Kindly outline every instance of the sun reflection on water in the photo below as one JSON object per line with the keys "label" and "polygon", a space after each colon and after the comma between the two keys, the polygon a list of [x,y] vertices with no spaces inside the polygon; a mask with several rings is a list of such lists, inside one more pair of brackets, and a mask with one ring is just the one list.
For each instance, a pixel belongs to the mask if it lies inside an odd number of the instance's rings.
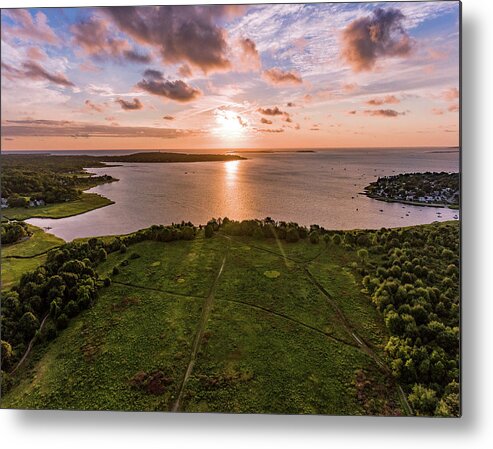
{"label": "sun reflection on water", "polygon": [[237,177],[240,161],[238,160],[234,160],[232,161],[228,161],[224,163],[225,171],[225,176],[227,183],[228,187],[232,187],[235,185]]}

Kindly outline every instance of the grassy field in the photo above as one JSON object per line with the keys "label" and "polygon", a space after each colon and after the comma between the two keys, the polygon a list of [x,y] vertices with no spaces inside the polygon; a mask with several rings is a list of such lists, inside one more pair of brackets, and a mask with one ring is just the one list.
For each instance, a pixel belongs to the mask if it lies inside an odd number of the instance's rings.
{"label": "grassy field", "polygon": [[13,286],[19,281],[23,273],[34,270],[35,269],[46,261],[46,254],[34,257],[21,259],[7,258],[2,257],[1,276],[1,291],[10,289]]}
{"label": "grassy field", "polygon": [[62,203],[51,204],[33,208],[12,208],[4,209],[3,214],[6,217],[10,219],[23,220],[30,218],[63,218],[80,214],[109,205],[114,203],[114,202],[104,197],[94,193],[82,193],[79,200]]}
{"label": "grassy field", "polygon": [[126,253],[113,253],[99,268],[101,275],[107,275],[117,266],[120,273],[113,276],[111,286],[103,289],[96,304],[76,318],[60,336],[46,346],[38,348],[16,378],[16,384],[2,399],[2,407],[20,408],[208,411],[252,413],[366,414],[355,386],[356,373],[362,369],[380,394],[375,403],[392,402],[394,413],[400,413],[396,384],[390,383],[370,352],[358,345],[352,333],[366,342],[377,353],[388,337],[381,318],[374,310],[368,297],[361,293],[359,281],[349,268],[355,256],[332,244],[313,245],[305,241],[292,244],[270,240],[257,241],[249,238],[233,238],[217,235],[212,238],[168,243],[144,242],[130,246]]}
{"label": "grassy field", "polygon": [[65,243],[64,240],[53,235],[45,232],[40,228],[34,226],[28,225],[28,229],[32,233],[29,238],[18,243],[2,246],[2,260],[1,281],[2,291],[10,288],[19,281],[22,274],[32,270],[43,264],[46,259],[46,253],[50,250]]}

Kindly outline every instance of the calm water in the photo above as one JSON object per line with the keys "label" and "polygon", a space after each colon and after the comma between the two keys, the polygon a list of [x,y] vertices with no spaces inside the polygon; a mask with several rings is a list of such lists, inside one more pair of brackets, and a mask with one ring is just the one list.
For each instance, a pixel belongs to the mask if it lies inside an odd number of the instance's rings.
{"label": "calm water", "polygon": [[191,221],[195,224],[205,223],[212,217],[228,217],[233,219],[262,218],[269,216],[277,220],[293,221],[306,225],[316,223],[330,229],[343,229],[393,227],[428,223],[438,220],[452,220],[459,212],[445,208],[419,207],[377,201],[360,194],[368,183],[380,176],[406,172],[433,171],[459,171],[459,152],[434,152],[429,150],[331,150],[308,153],[247,154],[248,160],[224,162],[161,164],[124,164],[118,167],[90,169],[95,175],[108,174],[119,179],[119,182],[99,186],[90,190],[113,200],[116,204],[77,216],[61,219],[30,219],[28,223],[45,228],[66,240],[82,237],[127,233],[156,224],[169,224],[173,222]]}

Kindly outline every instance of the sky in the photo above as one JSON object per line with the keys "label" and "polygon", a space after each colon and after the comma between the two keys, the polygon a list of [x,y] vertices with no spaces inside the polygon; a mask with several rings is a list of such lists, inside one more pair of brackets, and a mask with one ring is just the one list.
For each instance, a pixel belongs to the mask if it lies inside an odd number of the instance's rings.
{"label": "sky", "polygon": [[1,145],[4,150],[172,149],[180,150],[375,147],[459,146],[459,2],[439,2],[353,3],[134,7],[2,9],[1,14]]}

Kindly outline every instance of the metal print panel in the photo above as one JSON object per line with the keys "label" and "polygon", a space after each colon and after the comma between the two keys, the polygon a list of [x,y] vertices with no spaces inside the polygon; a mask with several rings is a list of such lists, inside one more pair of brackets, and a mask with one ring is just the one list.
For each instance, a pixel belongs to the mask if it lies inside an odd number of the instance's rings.
{"label": "metal print panel", "polygon": [[1,338],[2,408],[41,409],[453,417],[460,417],[460,2],[396,2],[2,9],[1,14],[2,269]]}

